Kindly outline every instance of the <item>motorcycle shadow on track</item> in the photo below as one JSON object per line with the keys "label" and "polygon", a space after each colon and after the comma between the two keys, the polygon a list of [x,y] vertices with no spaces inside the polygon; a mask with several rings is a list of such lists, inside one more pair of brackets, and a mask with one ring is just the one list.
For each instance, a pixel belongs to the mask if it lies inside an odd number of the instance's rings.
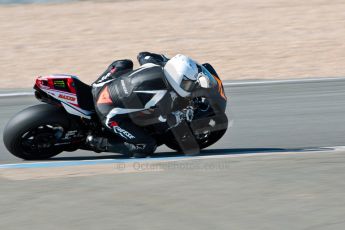
{"label": "motorcycle shadow on track", "polygon": [[[309,147],[311,148],[236,148],[214,149],[210,149],[202,150],[199,154],[191,156],[191,158],[195,157],[206,156],[229,155],[243,155],[247,154],[253,155],[263,153],[271,153],[275,152],[279,153],[290,152],[306,152],[326,150],[332,150],[329,148]],[[115,159],[128,159],[128,156],[118,155],[102,155],[98,156],[92,156],[60,157],[55,157],[48,160],[49,161],[59,161],[63,160],[66,161],[89,160]],[[159,152],[154,154],[151,158],[163,158],[180,157],[184,156],[183,154],[174,152]]]}

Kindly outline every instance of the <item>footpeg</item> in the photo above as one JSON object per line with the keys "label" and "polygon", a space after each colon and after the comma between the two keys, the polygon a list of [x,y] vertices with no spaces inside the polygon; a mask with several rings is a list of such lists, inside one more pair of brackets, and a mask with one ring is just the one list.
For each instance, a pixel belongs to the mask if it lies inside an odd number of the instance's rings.
{"label": "footpeg", "polygon": [[108,148],[108,139],[103,137],[97,137],[90,135],[88,135],[86,139],[86,144],[88,144],[92,149],[94,151],[98,153],[103,152],[107,152]]}

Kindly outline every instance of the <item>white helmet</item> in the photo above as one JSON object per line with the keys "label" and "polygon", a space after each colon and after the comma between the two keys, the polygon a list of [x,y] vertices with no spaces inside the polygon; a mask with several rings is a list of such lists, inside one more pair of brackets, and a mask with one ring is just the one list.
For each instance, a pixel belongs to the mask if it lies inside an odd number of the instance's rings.
{"label": "white helmet", "polygon": [[198,77],[198,67],[196,62],[190,58],[182,54],[178,54],[169,60],[166,64],[164,68],[164,72],[167,79],[170,84],[179,95],[183,97],[187,97],[196,85]]}

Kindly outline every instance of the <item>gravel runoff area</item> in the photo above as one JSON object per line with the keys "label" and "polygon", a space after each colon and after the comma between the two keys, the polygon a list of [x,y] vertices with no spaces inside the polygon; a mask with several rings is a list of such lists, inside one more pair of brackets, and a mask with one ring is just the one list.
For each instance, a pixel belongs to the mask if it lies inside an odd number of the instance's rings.
{"label": "gravel runoff area", "polygon": [[20,4],[0,6],[0,88],[31,87],[36,75],[44,75],[54,73],[68,73],[77,75],[88,84],[99,75],[112,60],[124,58],[135,59],[137,52],[145,50],[164,53],[171,56],[177,53],[184,53],[202,62],[210,62],[215,66],[223,79],[237,80],[242,79],[279,79],[317,77],[331,77],[344,76],[345,68],[345,2],[341,0],[310,0],[306,1],[292,0],[216,0],[212,1],[200,0],[185,1],[181,0],[160,1],[156,0],[120,1],[81,1],[50,4]]}

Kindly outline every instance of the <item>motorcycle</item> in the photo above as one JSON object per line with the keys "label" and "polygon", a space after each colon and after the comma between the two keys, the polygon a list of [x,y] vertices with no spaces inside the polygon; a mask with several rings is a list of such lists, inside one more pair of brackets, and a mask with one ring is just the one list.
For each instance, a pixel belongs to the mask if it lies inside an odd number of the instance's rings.
{"label": "motorcycle", "polygon": [[[88,144],[87,137],[91,135],[99,136],[121,142],[123,140],[106,130],[101,123],[95,111],[94,102],[92,94],[92,87],[79,80],[78,77],[71,75],[50,75],[37,77],[34,87],[36,98],[43,103],[28,107],[11,118],[4,130],[3,139],[5,145],[9,152],[15,156],[27,160],[38,160],[47,159],[55,156],[64,151],[72,152],[80,149],[98,152],[93,147]],[[147,133],[157,140],[158,145],[166,145],[173,150],[182,152],[188,154],[189,149],[193,143],[200,149],[206,148],[215,143],[225,134],[228,126],[228,122],[225,112],[227,99],[224,92],[222,82],[214,70],[210,65],[204,64],[203,68],[206,74],[205,79],[200,79],[199,82],[204,87],[214,88],[220,100],[219,105],[222,114],[215,114],[214,110],[207,100],[208,95],[204,95],[196,98],[189,99],[188,106],[193,113],[182,117],[183,124],[174,129],[168,128],[165,130],[155,128],[154,125],[145,127]],[[145,113],[145,111],[139,111],[136,113]]]}

